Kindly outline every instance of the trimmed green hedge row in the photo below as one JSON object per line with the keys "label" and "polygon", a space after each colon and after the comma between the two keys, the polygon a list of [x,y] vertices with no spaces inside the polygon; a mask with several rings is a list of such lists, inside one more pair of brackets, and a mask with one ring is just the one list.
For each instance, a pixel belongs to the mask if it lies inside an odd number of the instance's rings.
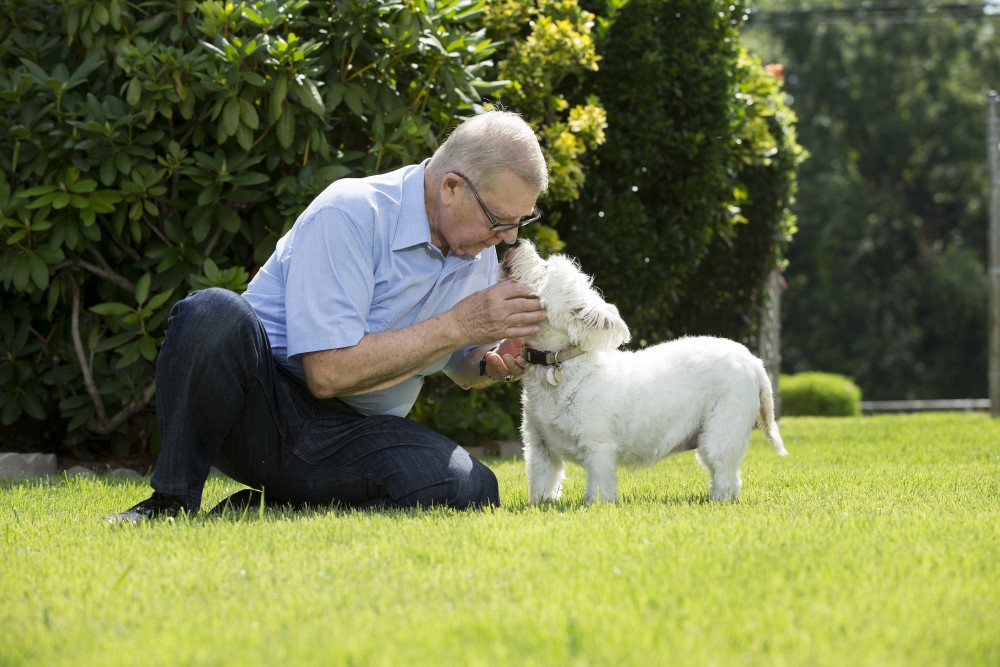
{"label": "trimmed green hedge row", "polygon": [[862,391],[851,379],[841,375],[818,372],[805,372],[793,375],[780,375],[779,382],[782,415],[789,416],[856,416],[861,414]]}

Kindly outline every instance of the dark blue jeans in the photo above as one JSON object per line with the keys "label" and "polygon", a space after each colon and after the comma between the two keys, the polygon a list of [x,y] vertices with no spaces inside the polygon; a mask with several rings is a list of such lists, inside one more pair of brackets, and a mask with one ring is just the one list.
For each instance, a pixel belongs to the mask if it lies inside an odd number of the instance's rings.
{"label": "dark blue jeans", "polygon": [[337,399],[316,399],[304,384],[273,360],[268,337],[255,312],[242,297],[224,289],[197,291],[175,305],[170,315],[155,374],[158,425],[162,444],[150,485],[157,491],[185,498],[192,511],[199,509],[204,483],[213,465],[237,481],[265,492],[265,499],[318,504],[337,502],[360,507],[403,507],[440,505],[462,508],[500,504],[497,480],[492,472],[451,440],[409,419],[390,416],[362,416]]}

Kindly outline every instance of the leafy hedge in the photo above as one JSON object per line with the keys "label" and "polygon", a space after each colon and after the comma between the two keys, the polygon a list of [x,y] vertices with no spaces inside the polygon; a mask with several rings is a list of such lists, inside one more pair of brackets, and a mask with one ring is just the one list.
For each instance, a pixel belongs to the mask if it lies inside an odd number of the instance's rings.
{"label": "leafy hedge", "polygon": [[817,372],[805,372],[792,375],[781,375],[779,385],[781,397],[782,414],[788,416],[856,416],[861,414],[861,406],[862,392],[852,379],[837,374]]}
{"label": "leafy hedge", "polygon": [[754,332],[769,272],[777,266],[795,227],[789,208],[795,189],[795,170],[805,155],[794,139],[794,116],[785,104],[779,79],[739,48],[739,32],[744,19],[744,4],[718,0],[632,0],[622,8],[599,45],[602,66],[596,76],[596,91],[605,106],[608,120],[607,141],[590,159],[586,187],[558,228],[570,254],[577,255],[609,299],[616,303],[631,327],[635,344],[650,344],[686,333],[707,333],[745,340]]}
{"label": "leafy hedge", "polygon": [[784,255],[797,228],[795,216],[791,210],[797,188],[797,170],[807,153],[796,141],[795,116],[784,100],[780,67],[764,67],[756,57],[741,50],[737,61],[736,80],[738,91],[733,100],[731,127],[732,150],[727,171],[735,176],[732,200],[723,204],[735,213],[730,225],[725,226],[713,236],[704,255],[697,261],[676,303],[670,311],[666,329],[679,335],[714,334],[750,343],[757,334],[766,304],[770,272],[784,264]]}

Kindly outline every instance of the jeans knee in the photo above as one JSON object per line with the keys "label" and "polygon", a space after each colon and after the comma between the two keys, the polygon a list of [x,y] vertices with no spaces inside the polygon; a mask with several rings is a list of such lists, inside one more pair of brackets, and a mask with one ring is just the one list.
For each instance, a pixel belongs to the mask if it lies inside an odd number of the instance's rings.
{"label": "jeans knee", "polygon": [[179,322],[200,327],[208,326],[215,330],[224,330],[240,326],[244,320],[254,315],[253,309],[243,297],[232,291],[220,288],[209,288],[193,292],[176,304],[171,312],[168,326]]}
{"label": "jeans knee", "polygon": [[[452,491],[448,504],[459,509],[467,509],[491,506],[500,506],[499,488],[497,479],[493,471],[467,453],[464,449],[457,448],[452,460]],[[462,459],[461,465],[456,465],[455,457]]]}
{"label": "jeans knee", "polygon": [[220,348],[233,348],[241,340],[254,338],[243,334],[252,331],[259,326],[255,313],[247,301],[234,292],[219,288],[209,288],[194,292],[174,305],[167,322],[166,343],[172,338],[182,339],[191,353],[213,357]]}

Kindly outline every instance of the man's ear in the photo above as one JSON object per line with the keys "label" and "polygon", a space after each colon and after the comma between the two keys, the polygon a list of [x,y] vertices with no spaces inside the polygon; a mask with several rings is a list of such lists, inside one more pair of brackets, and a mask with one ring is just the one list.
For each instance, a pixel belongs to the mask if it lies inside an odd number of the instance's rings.
{"label": "man's ear", "polygon": [[449,207],[457,196],[456,188],[458,187],[460,179],[449,171],[444,176],[439,190],[442,204]]}

